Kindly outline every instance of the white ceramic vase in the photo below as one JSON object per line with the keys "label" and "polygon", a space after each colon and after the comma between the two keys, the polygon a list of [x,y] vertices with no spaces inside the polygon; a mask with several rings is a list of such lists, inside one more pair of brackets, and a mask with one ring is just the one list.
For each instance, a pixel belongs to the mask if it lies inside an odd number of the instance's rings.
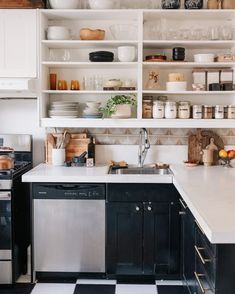
{"label": "white ceramic vase", "polygon": [[121,104],[116,106],[116,112],[110,116],[113,118],[130,118],[131,116],[131,110],[132,106],[129,104]]}

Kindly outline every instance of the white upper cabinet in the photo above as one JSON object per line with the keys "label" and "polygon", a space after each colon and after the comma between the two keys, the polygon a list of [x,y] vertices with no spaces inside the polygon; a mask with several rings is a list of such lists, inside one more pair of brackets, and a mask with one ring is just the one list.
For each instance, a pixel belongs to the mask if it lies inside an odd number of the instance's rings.
{"label": "white upper cabinet", "polygon": [[37,10],[26,10],[0,10],[0,77],[18,77],[37,78]]}

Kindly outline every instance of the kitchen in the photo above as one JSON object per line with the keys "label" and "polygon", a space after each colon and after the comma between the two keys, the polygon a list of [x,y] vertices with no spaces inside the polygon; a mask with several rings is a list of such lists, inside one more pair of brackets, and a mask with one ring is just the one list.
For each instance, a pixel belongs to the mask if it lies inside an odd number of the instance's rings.
{"label": "kitchen", "polygon": [[234,286],[235,230],[233,214],[234,203],[233,192],[235,174],[232,167],[235,150],[234,62],[234,4],[230,1],[126,1],[97,0],[83,1],[52,1],[3,2],[0,22],[1,40],[0,53],[0,145],[4,160],[1,174],[1,239],[8,237],[0,246],[0,293],[107,293],[192,294],[233,293]]}

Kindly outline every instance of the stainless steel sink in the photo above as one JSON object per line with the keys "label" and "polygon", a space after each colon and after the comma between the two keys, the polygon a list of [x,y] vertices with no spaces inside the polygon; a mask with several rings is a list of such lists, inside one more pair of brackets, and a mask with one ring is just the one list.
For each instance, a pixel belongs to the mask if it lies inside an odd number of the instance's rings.
{"label": "stainless steel sink", "polygon": [[109,173],[113,174],[120,175],[130,174],[129,175],[136,174],[145,175],[143,174],[150,175],[148,174],[163,175],[171,175],[172,173],[170,169],[168,168],[157,168],[145,167],[141,168],[137,167],[130,167],[128,168],[113,170]]}

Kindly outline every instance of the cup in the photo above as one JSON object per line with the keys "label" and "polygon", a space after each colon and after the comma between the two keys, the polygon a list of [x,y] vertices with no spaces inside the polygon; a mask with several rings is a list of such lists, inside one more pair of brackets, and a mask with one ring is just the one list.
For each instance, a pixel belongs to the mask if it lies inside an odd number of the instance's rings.
{"label": "cup", "polygon": [[65,149],[52,149],[52,165],[57,166],[63,166],[65,161]]}
{"label": "cup", "polygon": [[118,58],[120,62],[133,62],[135,60],[136,56],[136,48],[133,46],[120,46],[122,47],[118,47]]}
{"label": "cup", "polygon": [[206,166],[212,166],[213,164],[213,155],[214,151],[212,150],[207,149],[203,149],[202,152],[203,156],[202,157],[203,164]]}
{"label": "cup", "polygon": [[58,74],[52,73],[50,75],[50,90],[56,90],[57,80],[57,75]]}

